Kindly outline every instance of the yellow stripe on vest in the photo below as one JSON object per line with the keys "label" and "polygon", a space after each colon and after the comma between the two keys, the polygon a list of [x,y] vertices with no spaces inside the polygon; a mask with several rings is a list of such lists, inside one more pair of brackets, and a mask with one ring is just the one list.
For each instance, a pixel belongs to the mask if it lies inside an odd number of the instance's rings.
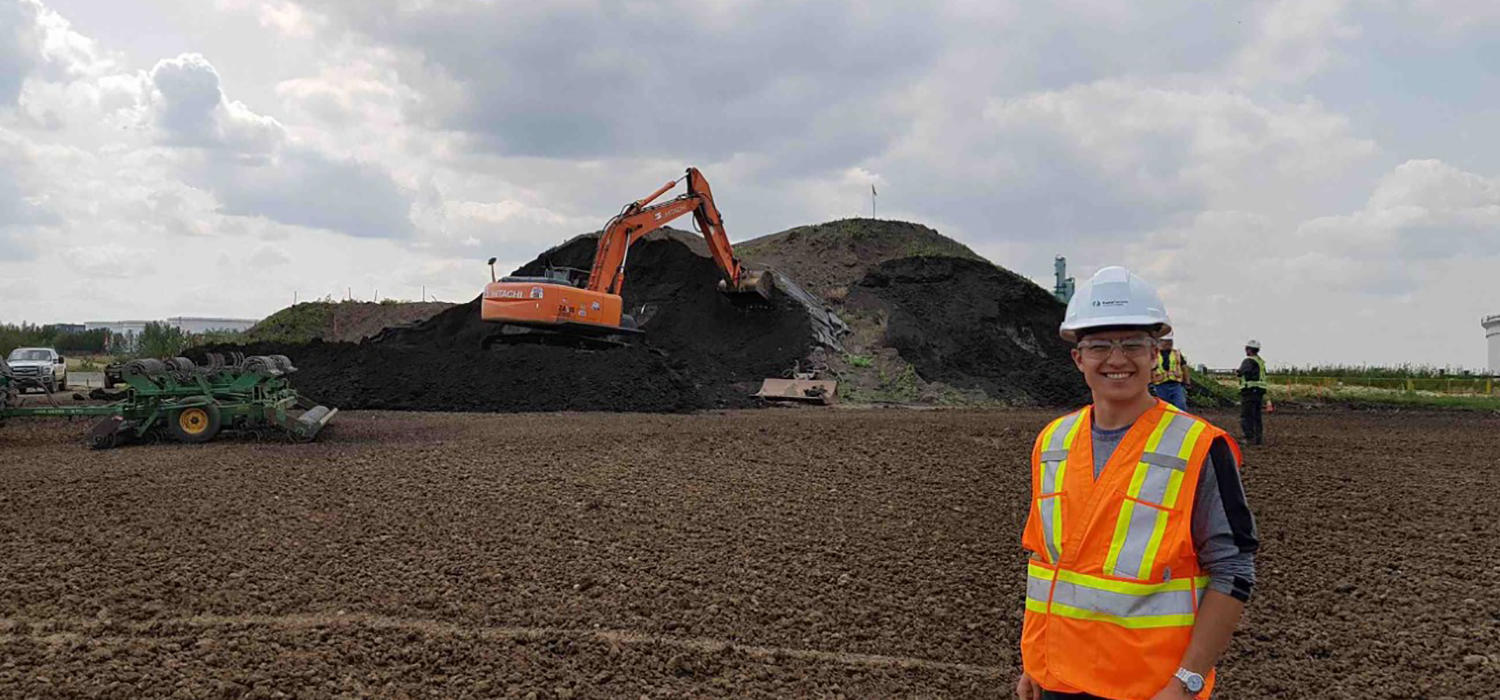
{"label": "yellow stripe on vest", "polygon": [[1176,507],[1186,467],[1207,424],[1180,412],[1170,411],[1164,413],[1147,440],[1142,459],[1135,467],[1119,512],[1104,565],[1104,571],[1109,575],[1140,580],[1149,578],[1155,566],[1168,521],[1168,512]]}

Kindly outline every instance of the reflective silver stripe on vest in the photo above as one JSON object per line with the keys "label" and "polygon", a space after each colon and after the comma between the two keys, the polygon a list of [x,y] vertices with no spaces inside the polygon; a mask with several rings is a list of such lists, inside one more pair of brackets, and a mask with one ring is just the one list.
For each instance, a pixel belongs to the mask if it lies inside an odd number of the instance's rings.
{"label": "reflective silver stripe on vest", "polygon": [[1130,629],[1165,628],[1169,627],[1188,628],[1194,624],[1197,607],[1209,583],[1207,575],[1148,584],[1124,582],[1062,570],[1053,571],[1032,561],[1028,566],[1026,610],[1030,613],[1042,614],[1107,623]]}
{"label": "reflective silver stripe on vest", "polygon": [[[1195,611],[1195,590],[1164,591],[1148,595],[1134,595],[1102,590],[1059,580],[1053,589],[1051,602],[1100,613],[1122,617],[1131,617],[1169,615],[1192,615]],[[1028,595],[1032,585],[1028,581]]]}
{"label": "reflective silver stripe on vest", "polygon": [[1158,527],[1165,527],[1168,512],[1127,500],[1123,504],[1120,518],[1128,523],[1124,538],[1114,559],[1112,570],[1106,566],[1108,572],[1116,576],[1135,579],[1143,578],[1142,571],[1147,553]]}
{"label": "reflective silver stripe on vest", "polygon": [[1057,525],[1060,515],[1057,511],[1059,507],[1060,495],[1041,499],[1038,503],[1038,508],[1042,523],[1043,531],[1043,538],[1049,557],[1049,561],[1055,563],[1060,561],[1060,539],[1057,535]]}
{"label": "reflective silver stripe on vest", "polygon": [[1175,506],[1175,497],[1169,500],[1169,487],[1172,483],[1174,472],[1186,472],[1187,461],[1181,454],[1187,438],[1197,421],[1180,413],[1169,412],[1162,415],[1163,427],[1160,438],[1154,448],[1142,455],[1140,462],[1145,465],[1145,473],[1138,490],[1132,489],[1129,495],[1144,501],[1169,507]]}
{"label": "reflective silver stripe on vest", "polygon": [[1181,413],[1165,411],[1149,437],[1143,454],[1133,473],[1117,518],[1109,552],[1104,563],[1104,572],[1112,576],[1140,580],[1150,576],[1166,529],[1169,511],[1156,508],[1174,509],[1184,485],[1188,460],[1207,424]]}
{"label": "reflective silver stripe on vest", "polygon": [[1061,419],[1049,437],[1048,444],[1043,446],[1042,459],[1042,480],[1040,493],[1044,495],[1059,492],[1062,486],[1061,480],[1066,464],[1068,452],[1071,446],[1067,438],[1079,420],[1082,412],[1076,412]]}
{"label": "reflective silver stripe on vest", "polygon": [[[1061,417],[1051,432],[1041,454],[1041,481],[1039,488],[1039,495],[1056,494],[1062,490],[1066,472],[1068,452],[1071,446],[1069,436],[1077,428],[1082,411]],[[1060,549],[1063,536],[1062,531],[1061,496],[1042,497],[1038,503],[1038,511],[1041,522],[1043,539],[1050,562],[1060,561]]]}
{"label": "reflective silver stripe on vest", "polygon": [[1179,413],[1165,413],[1162,417],[1162,421],[1169,421],[1155,449],[1150,450],[1153,454],[1177,458],[1189,431],[1197,421],[1190,417]]}
{"label": "reflective silver stripe on vest", "polygon": [[1141,461],[1146,463],[1164,467],[1179,471],[1185,471],[1187,466],[1187,460],[1182,458],[1177,457],[1174,450],[1174,454],[1163,454],[1155,452],[1148,452],[1142,455]]}
{"label": "reflective silver stripe on vest", "polygon": [[1052,581],[1047,578],[1042,578],[1032,575],[1028,575],[1027,584],[1027,598],[1043,603],[1048,603],[1050,594]]}

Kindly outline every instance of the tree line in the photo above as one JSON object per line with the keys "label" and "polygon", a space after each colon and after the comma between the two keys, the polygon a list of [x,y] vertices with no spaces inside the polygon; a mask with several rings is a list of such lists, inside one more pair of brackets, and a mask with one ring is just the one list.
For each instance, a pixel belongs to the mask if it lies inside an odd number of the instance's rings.
{"label": "tree line", "polygon": [[77,331],[67,330],[57,325],[15,324],[0,324],[0,356],[5,356],[18,347],[52,347],[61,354],[105,354],[123,357],[170,357],[180,355],[184,350],[197,345],[235,342],[241,334],[230,331],[215,331],[193,334],[168,324],[159,322],[147,322],[140,334],[111,333],[108,329]]}

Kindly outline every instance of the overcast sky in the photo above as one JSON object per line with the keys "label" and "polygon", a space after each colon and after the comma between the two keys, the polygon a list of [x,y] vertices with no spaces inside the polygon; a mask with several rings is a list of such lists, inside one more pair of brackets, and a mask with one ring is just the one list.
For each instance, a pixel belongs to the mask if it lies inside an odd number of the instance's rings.
{"label": "overcast sky", "polygon": [[771,1],[689,0],[634,1],[226,0],[0,0],[0,321],[68,322],[191,315],[261,317],[299,298],[354,296],[470,300],[489,278],[482,261],[494,254],[508,271],[565,237],[597,228],[622,205],[696,165],[709,177],[733,240],[869,212],[870,184],[880,188],[880,216],[925,223],[1050,288],[1052,256],[1063,253],[1080,279],[1104,264],[1127,264],[1161,288],[1190,361],[1234,365],[1245,338],[1260,338],[1272,363],[1414,363],[1483,367],[1482,315],[1500,313],[1500,7],[1494,0],[1284,0],[1280,2]]}

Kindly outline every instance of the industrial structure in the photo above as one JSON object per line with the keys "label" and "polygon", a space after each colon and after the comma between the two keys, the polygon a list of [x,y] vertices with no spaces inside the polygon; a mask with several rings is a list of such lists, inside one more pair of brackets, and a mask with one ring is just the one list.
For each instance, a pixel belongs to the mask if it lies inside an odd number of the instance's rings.
{"label": "industrial structure", "polygon": [[1500,374],[1500,314],[1484,317],[1481,322],[1486,334],[1488,349],[1488,369],[1491,374]]}
{"label": "industrial structure", "polygon": [[1066,275],[1066,258],[1060,255],[1055,257],[1054,265],[1055,269],[1054,297],[1065,304],[1071,300],[1075,287],[1075,279]]}

